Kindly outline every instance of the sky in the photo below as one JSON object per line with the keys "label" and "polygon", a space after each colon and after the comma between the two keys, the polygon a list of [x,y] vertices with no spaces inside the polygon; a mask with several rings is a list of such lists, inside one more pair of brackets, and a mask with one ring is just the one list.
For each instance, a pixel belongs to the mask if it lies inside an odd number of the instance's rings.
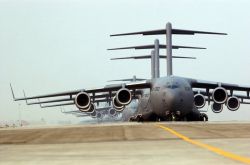
{"label": "sky", "polygon": [[[228,33],[228,36],[205,35],[183,36],[173,36],[173,44],[177,45],[206,47],[206,50],[173,50],[173,55],[198,57],[194,60],[173,59],[173,71],[174,75],[199,79],[245,85],[250,85],[250,77],[249,73],[250,55],[249,45],[250,41],[250,22],[249,18],[250,12],[250,1],[246,0],[235,1],[231,0],[177,0],[173,1],[167,0],[77,0],[0,0],[0,105],[0,121],[18,120],[21,111],[21,118],[30,121],[37,121],[43,119],[50,122],[65,120],[76,122],[80,120],[71,115],[62,114],[59,108],[42,109],[38,106],[26,106],[24,102],[13,102],[9,85],[11,81],[16,96],[23,96],[22,90],[24,89],[27,95],[45,94],[77,89],[99,87],[108,84],[107,80],[125,78],[129,78],[135,75],[141,78],[150,78],[150,60],[135,60],[109,61],[113,57],[118,57],[149,54],[150,50],[130,50],[110,51],[106,50],[110,48],[148,44],[152,44],[157,37],[161,43],[165,44],[164,36],[140,36],[110,37],[109,34],[158,29],[164,28],[167,22],[171,22],[173,28],[223,32]],[[208,108],[209,120],[213,121],[250,120],[250,106],[242,105],[236,113],[225,109],[219,114],[215,114]],[[166,76],[166,60],[161,60],[160,65],[161,76]],[[75,110],[75,106],[68,106],[65,110]],[[161,50],[161,54],[165,54],[165,50]]]}

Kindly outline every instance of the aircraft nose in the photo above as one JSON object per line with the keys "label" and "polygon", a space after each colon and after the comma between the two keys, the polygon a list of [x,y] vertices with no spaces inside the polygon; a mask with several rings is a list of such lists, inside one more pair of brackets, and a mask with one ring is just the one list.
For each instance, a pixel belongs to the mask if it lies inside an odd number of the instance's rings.
{"label": "aircraft nose", "polygon": [[173,111],[174,109],[176,99],[176,95],[175,92],[174,92],[170,90],[166,92],[166,96],[165,99],[167,107],[166,105],[167,112],[168,111]]}

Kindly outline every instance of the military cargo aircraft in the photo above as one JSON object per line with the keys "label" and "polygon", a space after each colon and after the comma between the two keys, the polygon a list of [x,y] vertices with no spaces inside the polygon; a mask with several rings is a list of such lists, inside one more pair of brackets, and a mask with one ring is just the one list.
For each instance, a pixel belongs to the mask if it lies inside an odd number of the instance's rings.
{"label": "military cargo aircraft", "polygon": [[[82,89],[51,94],[41,95],[29,97],[15,98],[12,89],[13,96],[15,101],[54,97],[67,96],[72,99],[74,96],[74,103],[82,112],[87,112],[94,107],[93,104],[97,95],[101,93],[108,93],[108,97],[112,102],[115,109],[124,109],[137,95],[137,91],[141,91],[142,88],[150,91],[146,93],[141,93],[142,96],[139,100],[136,118],[139,121],[179,120],[182,121],[195,121],[204,120],[205,118],[198,110],[199,106],[205,104],[207,100],[209,102],[213,101],[212,109],[217,112],[221,111],[221,108],[225,103],[229,109],[234,111],[239,108],[240,103],[244,103],[244,99],[249,99],[249,95],[250,87],[233,84],[200,80],[176,76],[172,75],[172,48],[174,47],[172,44],[172,35],[176,34],[181,35],[208,34],[226,35],[226,33],[220,33],[201,31],[176,29],[172,28],[171,23],[167,23],[165,29],[154,30],[138,32],[111,35],[111,36],[134,35],[140,34],[145,35],[166,35],[166,39],[167,75],[163,77],[155,78],[142,81],[108,85],[100,88],[90,89]],[[234,91],[245,91],[246,95],[242,96],[238,95],[239,96],[234,95]],[[200,90],[205,90],[205,92],[201,94]],[[195,92],[199,92],[196,95]]]}

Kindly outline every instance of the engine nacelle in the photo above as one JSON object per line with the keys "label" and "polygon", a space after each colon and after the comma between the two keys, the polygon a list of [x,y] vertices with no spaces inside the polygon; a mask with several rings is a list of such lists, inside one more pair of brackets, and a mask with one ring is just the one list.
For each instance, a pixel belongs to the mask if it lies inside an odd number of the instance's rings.
{"label": "engine nacelle", "polygon": [[96,110],[95,110],[91,113],[90,112],[90,116],[93,118],[96,118],[97,114]]}
{"label": "engine nacelle", "polygon": [[197,108],[203,108],[205,106],[206,102],[204,95],[200,94],[196,94],[194,97],[194,103]]}
{"label": "engine nacelle", "polygon": [[93,103],[89,103],[91,104],[85,109],[78,109],[82,112],[94,113],[92,112],[94,112],[96,108],[94,104]]}
{"label": "engine nacelle", "polygon": [[211,108],[214,113],[218,113],[222,112],[223,108],[223,104],[219,104],[214,102],[211,106]]}
{"label": "engine nacelle", "polygon": [[214,89],[212,93],[212,97],[214,102],[218,104],[222,104],[226,102],[228,98],[228,94],[225,88],[221,87],[218,87]]}
{"label": "engine nacelle", "polygon": [[226,104],[227,108],[232,111],[234,111],[238,110],[240,106],[240,102],[238,98],[234,96],[232,96],[228,98]]}
{"label": "engine nacelle", "polygon": [[131,102],[132,99],[132,95],[131,93],[128,89],[124,88],[121,88],[123,89],[118,90],[115,97],[116,100],[119,105],[124,105],[122,106],[127,105]]}
{"label": "engine nacelle", "polygon": [[88,109],[90,106],[91,102],[90,95],[89,97],[88,93],[84,92],[81,92],[77,94],[75,98],[75,106],[76,104],[77,108],[82,109]]}
{"label": "engine nacelle", "polygon": [[96,115],[97,120],[98,119],[102,119],[103,118],[103,114],[101,112],[97,112]]}
{"label": "engine nacelle", "polygon": [[208,117],[207,114],[203,113],[201,113],[200,116],[200,121],[208,121]]}
{"label": "engine nacelle", "polygon": [[111,107],[108,111],[109,116],[113,117],[113,115],[114,117],[117,113],[116,109],[112,108]]}
{"label": "engine nacelle", "polygon": [[124,107],[124,105],[119,104],[116,99],[116,96],[112,98],[112,102],[113,106],[116,110],[116,111],[120,112],[123,111]]}

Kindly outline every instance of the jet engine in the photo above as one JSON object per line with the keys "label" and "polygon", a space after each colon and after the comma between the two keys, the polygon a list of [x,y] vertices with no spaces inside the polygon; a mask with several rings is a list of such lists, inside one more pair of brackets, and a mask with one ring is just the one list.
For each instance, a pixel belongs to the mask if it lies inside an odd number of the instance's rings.
{"label": "jet engine", "polygon": [[212,93],[212,97],[214,102],[218,104],[222,104],[226,102],[228,98],[228,94],[225,88],[221,87],[218,87],[214,89]]}
{"label": "jet engine", "polygon": [[238,98],[234,96],[232,96],[228,98],[226,104],[228,109],[232,111],[234,111],[238,110],[240,106],[240,102]]}
{"label": "jet engine", "polygon": [[108,111],[109,116],[113,117],[114,116],[117,114],[116,109],[112,108],[111,107]]}
{"label": "jet engine", "polygon": [[207,114],[203,113],[201,113],[200,116],[200,121],[208,121],[208,117]]}
{"label": "jet engine", "polygon": [[128,89],[124,88],[123,88],[119,90],[118,90],[116,94],[115,98],[118,104],[123,105],[128,105],[131,101],[132,97],[131,93]]}
{"label": "jet engine", "polygon": [[223,108],[223,104],[219,104],[214,102],[211,106],[211,108],[214,113],[218,113],[222,112]]}
{"label": "jet engine", "polygon": [[102,119],[103,118],[103,114],[101,112],[97,112],[96,115],[97,119]]}
{"label": "jet engine", "polygon": [[90,112],[90,116],[93,118],[95,118],[97,115],[97,113],[95,109],[91,114]]}
{"label": "jet engine", "polygon": [[194,103],[197,108],[203,108],[205,106],[206,102],[204,95],[200,94],[196,94],[194,97]]}
{"label": "jet engine", "polygon": [[116,97],[117,96],[113,97],[112,102],[113,106],[115,109],[115,110],[119,112],[123,111],[124,107],[125,106],[120,104],[116,101]]}
{"label": "jet engine", "polygon": [[[90,108],[91,100],[89,95],[85,92],[81,92],[77,94],[75,98],[75,104],[78,108],[83,110],[86,109]],[[84,112],[86,112],[85,110]]]}
{"label": "jet engine", "polygon": [[90,107],[89,105],[86,109],[78,109],[82,112],[94,113],[92,112],[94,112],[96,108],[94,104],[92,103],[90,103]]}

